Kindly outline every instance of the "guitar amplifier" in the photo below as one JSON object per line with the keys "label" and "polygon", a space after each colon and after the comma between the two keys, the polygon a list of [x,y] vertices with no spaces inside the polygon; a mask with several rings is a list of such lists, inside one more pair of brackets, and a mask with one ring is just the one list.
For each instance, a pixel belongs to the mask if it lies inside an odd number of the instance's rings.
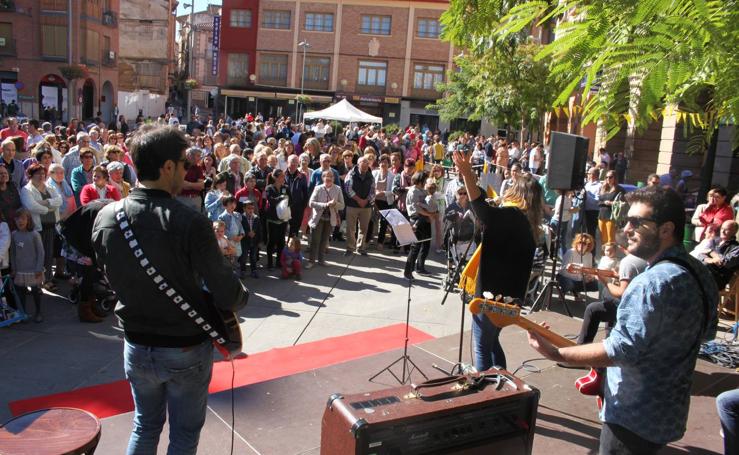
{"label": "guitar amplifier", "polygon": [[527,385],[504,370],[493,370],[471,375],[440,378],[415,386],[404,386],[367,393],[342,396],[336,393],[330,397],[322,419],[321,438],[321,455],[467,454],[481,454],[500,453],[508,455],[531,454],[540,391]]}

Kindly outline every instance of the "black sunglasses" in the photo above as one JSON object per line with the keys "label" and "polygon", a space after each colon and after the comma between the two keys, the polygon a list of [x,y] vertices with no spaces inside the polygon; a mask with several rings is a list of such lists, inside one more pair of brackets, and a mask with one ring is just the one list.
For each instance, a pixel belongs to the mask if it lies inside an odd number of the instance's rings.
{"label": "black sunglasses", "polygon": [[626,216],[624,226],[629,223],[635,229],[637,229],[646,223],[651,222],[658,223],[658,221],[651,217]]}

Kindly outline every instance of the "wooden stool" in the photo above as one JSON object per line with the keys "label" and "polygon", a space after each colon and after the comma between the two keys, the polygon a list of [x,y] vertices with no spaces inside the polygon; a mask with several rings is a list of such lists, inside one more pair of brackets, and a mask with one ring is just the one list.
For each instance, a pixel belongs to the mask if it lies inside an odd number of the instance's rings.
{"label": "wooden stool", "polygon": [[44,455],[55,455],[65,454],[73,455],[84,454],[93,455],[97,446],[101,435],[101,424],[97,417],[87,411],[71,408],[51,408],[31,412],[11,419],[0,427],[0,452],[4,455],[19,455],[23,454]]}

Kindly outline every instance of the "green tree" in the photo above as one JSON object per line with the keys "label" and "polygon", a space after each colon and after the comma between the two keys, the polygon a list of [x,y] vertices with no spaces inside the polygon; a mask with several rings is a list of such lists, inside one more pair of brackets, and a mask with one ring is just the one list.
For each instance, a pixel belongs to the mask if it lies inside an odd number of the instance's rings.
{"label": "green tree", "polygon": [[498,124],[519,127],[521,131],[535,129],[541,131],[541,124],[545,113],[551,106],[557,92],[556,87],[549,79],[549,59],[536,60],[535,56],[541,51],[542,46],[532,42],[517,42],[509,41],[506,45],[478,46],[469,53],[458,56],[455,60],[456,68],[449,71],[447,81],[436,87],[446,95],[429,107],[439,111],[441,117],[448,120],[460,117],[467,117],[472,120],[487,118]]}

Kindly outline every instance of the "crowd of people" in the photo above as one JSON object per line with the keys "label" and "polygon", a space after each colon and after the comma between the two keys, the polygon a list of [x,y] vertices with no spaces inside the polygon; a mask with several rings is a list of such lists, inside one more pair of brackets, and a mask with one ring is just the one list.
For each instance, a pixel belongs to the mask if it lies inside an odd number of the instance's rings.
{"label": "crowd of people", "polygon": [[[322,121],[312,125],[295,124],[290,118],[267,118],[251,114],[235,121],[218,120],[196,121],[183,125],[169,112],[150,123],[180,131],[186,151],[181,159],[184,180],[173,187],[179,203],[207,216],[219,250],[240,280],[259,279],[261,273],[278,273],[282,279],[298,279],[314,266],[326,267],[330,241],[347,255],[367,255],[371,248],[407,255],[403,277],[414,280],[414,273],[430,274],[425,261],[431,252],[447,253],[458,240],[477,247],[475,296],[487,291],[523,300],[536,251],[545,250],[562,261],[557,277],[563,293],[599,291],[601,298],[587,306],[578,344],[591,347],[600,322],[608,322],[611,332],[603,351],[557,351],[532,334],[531,345],[563,365],[613,366],[614,362],[639,364],[641,357],[624,346],[633,327],[653,330],[633,284],[649,273],[658,281],[638,287],[639,292],[652,298],[666,291],[674,277],[695,266],[680,251],[686,202],[690,200],[689,173],[649,176],[646,187],[632,192],[623,182],[629,163],[621,152],[612,157],[604,150],[599,151],[600,162],[589,162],[582,191],[554,191],[547,186],[547,151],[542,144],[465,134],[456,137],[413,126],[393,132],[378,127],[350,125],[342,129]],[[117,201],[128,197],[139,186],[142,156],[135,167],[130,151],[140,126],[72,121],[66,126],[30,120],[21,126],[12,116],[0,132],[0,256],[6,299],[11,306],[24,308],[29,292],[34,300],[33,320],[42,322],[42,290],[55,291],[60,280],[78,280],[93,262],[69,247],[55,227],[77,208],[101,199]],[[684,308],[711,297],[730,280],[739,265],[738,225],[725,188],[716,186],[709,192],[708,203],[697,206],[692,221],[699,244],[693,253],[704,265],[695,278],[706,290]],[[480,370],[507,365],[498,336],[500,331],[483,315],[476,315],[473,327],[475,363]],[[611,395],[606,394],[606,416],[623,425],[623,407],[635,402],[621,398],[620,381],[633,381],[626,366],[614,371]],[[413,227],[419,243],[400,245],[381,210],[396,208]],[[678,435],[679,428],[660,433],[655,440],[630,426],[629,442],[660,444]],[[80,321],[97,322],[102,319],[94,310],[94,297],[88,289],[78,305]],[[665,316],[689,332],[691,323],[668,311]],[[623,428],[612,427],[605,444],[613,443]],[[698,332],[710,334],[711,313]],[[637,396],[653,389],[636,384]],[[483,173],[491,174],[484,189],[480,182]],[[657,259],[670,264],[648,268]],[[173,147],[162,132],[162,146]],[[685,411],[677,402],[676,414]]]}

